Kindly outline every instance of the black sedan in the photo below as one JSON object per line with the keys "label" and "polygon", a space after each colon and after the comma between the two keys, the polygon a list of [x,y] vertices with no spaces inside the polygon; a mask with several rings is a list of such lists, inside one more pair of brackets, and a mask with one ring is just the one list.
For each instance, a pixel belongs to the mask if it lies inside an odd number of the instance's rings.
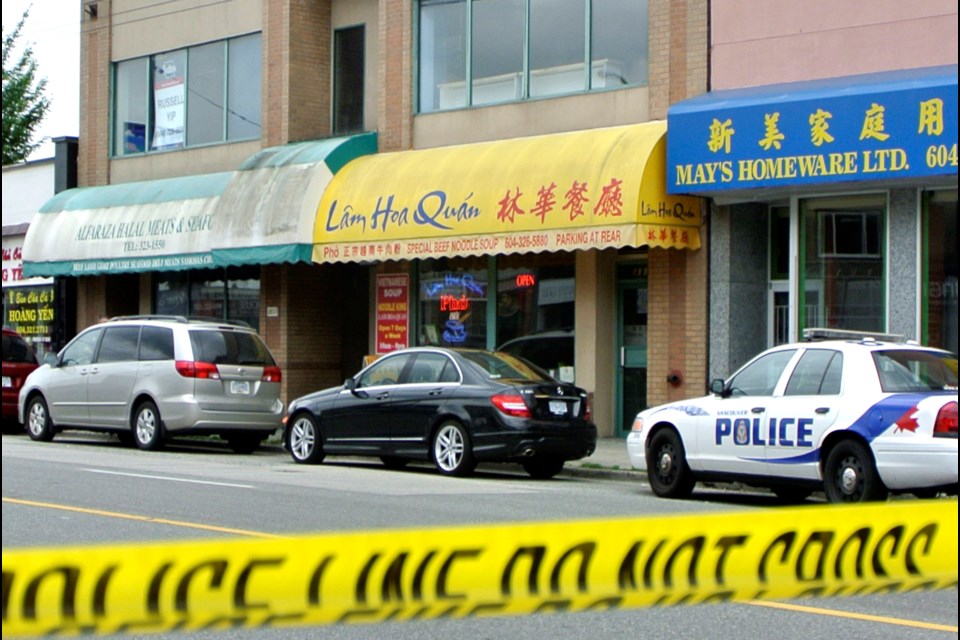
{"label": "black sedan", "polygon": [[470,475],[478,462],[519,462],[533,478],[550,478],[559,473],[566,461],[590,456],[596,447],[597,430],[591,419],[586,390],[554,379],[527,361],[503,353],[480,350],[416,347],[397,351],[381,357],[339,386],[298,398],[289,404],[283,442],[296,462],[317,464],[327,455],[376,456],[388,467],[399,468],[412,460],[431,460],[442,473],[455,476]]}

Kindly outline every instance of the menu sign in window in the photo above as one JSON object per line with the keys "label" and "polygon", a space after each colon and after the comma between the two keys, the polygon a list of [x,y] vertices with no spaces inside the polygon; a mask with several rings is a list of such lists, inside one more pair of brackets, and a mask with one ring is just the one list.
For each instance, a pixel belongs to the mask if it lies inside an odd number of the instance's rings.
{"label": "menu sign in window", "polygon": [[376,335],[376,351],[381,354],[408,347],[409,307],[409,278],[407,274],[378,274],[377,280]]}

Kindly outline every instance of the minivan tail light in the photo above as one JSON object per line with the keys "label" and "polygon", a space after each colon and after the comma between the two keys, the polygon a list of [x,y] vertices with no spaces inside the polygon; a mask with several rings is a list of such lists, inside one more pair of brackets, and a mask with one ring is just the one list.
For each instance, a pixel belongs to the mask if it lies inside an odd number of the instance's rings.
{"label": "minivan tail light", "polygon": [[530,418],[532,415],[522,396],[518,394],[499,394],[491,397],[491,401],[497,409],[508,416],[524,418]]}
{"label": "minivan tail light", "polygon": [[949,402],[940,409],[934,424],[933,433],[934,437],[951,437],[956,438],[958,434],[958,402]]}
{"label": "minivan tail light", "polygon": [[183,377],[201,379],[209,379],[220,380],[220,375],[219,370],[215,364],[203,362],[185,361],[176,361],[175,366],[178,373]]}
{"label": "minivan tail light", "polygon": [[586,394],[584,420],[589,422],[592,418],[592,412],[593,392]]}
{"label": "minivan tail light", "polygon": [[266,366],[263,370],[261,381],[266,382],[280,383],[282,380],[282,376],[280,368],[276,366]]}

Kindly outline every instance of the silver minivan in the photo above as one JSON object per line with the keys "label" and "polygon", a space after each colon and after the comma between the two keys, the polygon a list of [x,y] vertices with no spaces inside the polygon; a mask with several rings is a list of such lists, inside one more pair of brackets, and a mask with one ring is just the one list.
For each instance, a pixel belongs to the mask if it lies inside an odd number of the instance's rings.
{"label": "silver minivan", "polygon": [[177,435],[220,435],[238,454],[256,451],[261,442],[280,428],[284,408],[280,398],[281,371],[258,334],[248,327],[209,320],[194,320],[176,316],[129,316],[115,318],[83,330],[50,361],[29,374],[19,395],[18,414],[32,440],[50,441],[57,432],[69,429],[115,432],[121,440],[147,450],[160,449],[167,438]]}

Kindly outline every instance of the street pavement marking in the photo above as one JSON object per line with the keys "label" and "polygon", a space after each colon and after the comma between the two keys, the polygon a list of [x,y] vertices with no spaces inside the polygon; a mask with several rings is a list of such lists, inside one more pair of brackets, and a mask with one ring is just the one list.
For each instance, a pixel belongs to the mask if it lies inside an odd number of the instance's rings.
{"label": "street pavement marking", "polygon": [[87,468],[83,471],[102,474],[124,476],[128,477],[178,482],[199,484],[238,488],[254,489],[254,485],[239,484],[209,481],[153,475],[138,473],[132,473],[112,471],[100,469]]}
{"label": "street pavement marking", "polygon": [[130,520],[156,524],[161,524],[194,529],[252,537],[270,539],[284,539],[286,536],[242,529],[238,529],[180,521],[101,510],[48,503],[3,497],[3,502],[13,504],[46,508],[99,516]]}
{"label": "street pavement marking", "polygon": [[958,633],[958,627],[946,625],[896,618],[814,607],[778,602],[749,601],[745,603],[750,605],[819,615],[861,620],[873,622],[932,630],[944,631]]}

